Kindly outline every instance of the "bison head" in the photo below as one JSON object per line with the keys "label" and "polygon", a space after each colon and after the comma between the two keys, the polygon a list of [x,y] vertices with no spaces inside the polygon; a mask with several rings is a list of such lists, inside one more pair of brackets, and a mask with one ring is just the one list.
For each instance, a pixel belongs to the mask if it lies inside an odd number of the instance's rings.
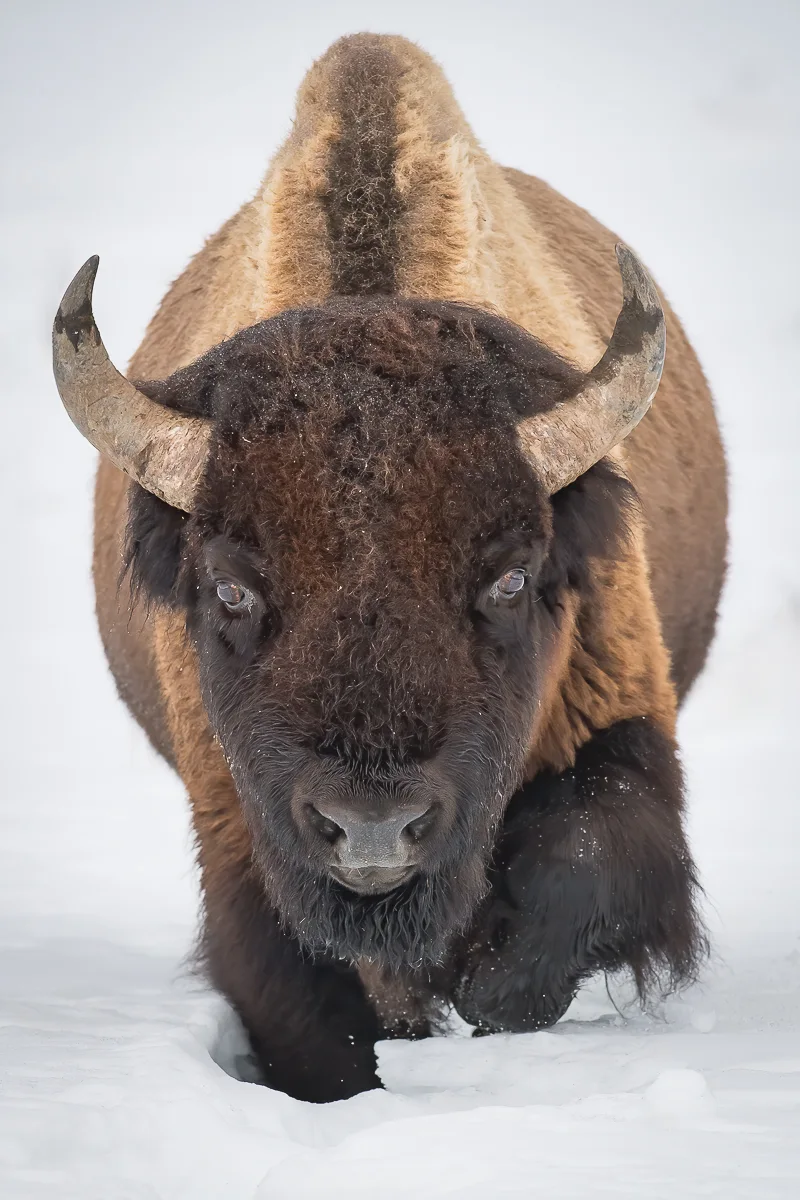
{"label": "bison head", "polygon": [[556,668],[565,610],[590,554],[610,551],[628,495],[626,484],[600,459],[644,414],[657,385],[664,351],[663,317],[649,279],[629,251],[621,250],[625,303],[608,351],[594,371],[585,376],[514,324],[457,303],[375,298],[334,299],[322,307],[287,312],[241,332],[164,381],[130,384],[107,360],[91,311],[95,259],[76,278],[59,309],[54,336],[57,380],[69,413],[92,442],[132,476],[127,559],[135,581],[152,599],[183,608],[197,654],[204,705],[236,783],[267,893],[287,924],[309,948],[396,965],[435,961],[468,920],[481,896],[498,822],[523,776],[548,679]]}

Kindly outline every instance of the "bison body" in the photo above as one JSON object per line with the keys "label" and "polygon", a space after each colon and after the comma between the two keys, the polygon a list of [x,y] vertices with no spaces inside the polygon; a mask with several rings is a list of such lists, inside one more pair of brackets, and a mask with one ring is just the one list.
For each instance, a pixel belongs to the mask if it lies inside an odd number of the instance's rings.
{"label": "bison body", "polygon": [[[141,453],[127,476],[104,457],[97,478],[94,570],[100,631],[120,693],[157,748],[180,772],[191,801],[204,897],[203,955],[208,974],[241,1014],[268,1083],[308,1100],[336,1099],[376,1085],[374,1042],[383,1035],[428,1033],[449,1002],[482,1031],[535,1029],[559,1019],[582,980],[597,970],[630,967],[643,990],[661,972],[674,984],[692,977],[703,949],[694,871],[682,828],[682,781],[674,742],[676,709],[701,667],[712,635],[725,561],[725,466],[711,399],[696,358],[666,304],[668,357],[654,407],[626,437],[553,492],[521,433],[605,381],[598,363],[622,306],[612,233],[540,181],[496,166],[478,146],[438,68],[405,40],[363,35],[338,42],[311,70],[300,91],[295,125],[255,197],[211,239],[169,291],[129,369],[140,396],[204,430],[202,469],[188,512],[152,493]],[[65,331],[79,345],[81,315]]]}

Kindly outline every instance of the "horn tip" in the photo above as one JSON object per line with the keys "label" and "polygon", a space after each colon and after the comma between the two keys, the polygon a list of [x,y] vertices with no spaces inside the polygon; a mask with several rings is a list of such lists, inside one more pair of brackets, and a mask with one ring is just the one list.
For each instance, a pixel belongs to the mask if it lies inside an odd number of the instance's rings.
{"label": "horn tip", "polygon": [[99,264],[99,255],[93,255],[84,263],[75,275],[65,292],[60,305],[60,311],[67,314],[91,299],[94,284]]}
{"label": "horn tip", "polygon": [[619,242],[614,245],[623,285],[623,298],[626,303],[635,298],[642,304],[645,310],[661,314],[661,305],[653,281],[640,259],[626,244]]}
{"label": "horn tip", "polygon": [[91,293],[99,265],[99,255],[91,255],[78,271],[65,294],[65,298],[73,292],[83,297],[87,291]]}
{"label": "horn tip", "polygon": [[94,284],[99,264],[99,255],[92,255],[83,265],[76,274],[64,293],[55,318],[53,328],[54,338],[65,334],[76,351],[79,342],[93,328],[92,297]]}

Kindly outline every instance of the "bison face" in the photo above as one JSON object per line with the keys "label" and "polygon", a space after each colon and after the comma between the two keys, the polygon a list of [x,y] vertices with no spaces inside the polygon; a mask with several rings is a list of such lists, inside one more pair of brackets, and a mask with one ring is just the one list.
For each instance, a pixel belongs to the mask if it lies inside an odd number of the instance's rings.
{"label": "bison face", "polygon": [[311,949],[398,965],[436,961],[467,922],[482,894],[496,830],[509,798],[522,779],[537,714],[564,632],[565,593],[576,586],[583,530],[594,519],[582,498],[590,476],[551,499],[517,444],[519,419],[551,407],[583,379],[574,369],[508,323],[457,305],[355,300],[287,314],[245,331],[165,382],[139,386],[162,405],[214,419],[208,461],[192,515],[184,516],[138,488],[132,498],[129,549],[134,575],[153,595],[185,607],[208,718],[226,756],[244,810],[266,890],[287,924]]}
{"label": "bison face", "polygon": [[[420,569],[391,553],[395,537],[371,547],[377,524],[366,525],[326,577],[314,580],[314,567],[343,511],[319,506],[319,543],[306,527],[302,542],[281,556],[276,525],[270,553],[214,533],[203,540],[197,556],[190,629],[198,651],[203,699],[236,781],[267,888],[292,928],[315,949],[328,948],[348,957],[368,956],[409,963],[438,957],[480,897],[495,827],[522,771],[538,693],[536,649],[546,635],[537,585],[545,540],[530,533],[488,540],[472,569],[459,547],[440,545],[428,560],[424,547],[435,543],[418,522]],[[455,584],[455,561],[465,572],[460,595],[446,594]],[[389,514],[384,508],[379,525],[389,533]]]}

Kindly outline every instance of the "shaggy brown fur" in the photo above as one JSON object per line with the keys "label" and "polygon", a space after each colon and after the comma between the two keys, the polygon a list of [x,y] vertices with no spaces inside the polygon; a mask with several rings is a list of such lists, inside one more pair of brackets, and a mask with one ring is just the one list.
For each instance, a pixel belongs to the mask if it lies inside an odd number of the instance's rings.
{"label": "shaggy brown fur", "polygon": [[[168,292],[130,366],[135,379],[164,379],[238,331],[290,308],[319,305],[332,295],[388,295],[469,302],[516,322],[583,370],[594,364],[605,347],[621,303],[611,233],[542,182],[495,165],[477,143],[438,67],[418,48],[399,38],[363,35],[338,42],[310,71],[300,90],[294,126],[255,196],[209,242]],[[725,555],[724,461],[711,401],[700,367],[675,316],[666,305],[669,355],[654,409],[612,458],[638,492],[642,513],[614,556],[595,560],[587,587],[564,594],[544,693],[530,734],[527,776],[570,770],[594,732],[641,718],[671,745],[677,701],[684,696],[702,665],[713,629]],[[179,769],[192,803],[206,902],[252,876],[253,844],[228,767],[208,724],[194,655],[180,614],[162,607],[147,615],[120,577],[129,484],[110,464],[100,463],[96,496],[95,580],[101,633],[121,694],[156,745]],[[289,472],[304,460],[287,442],[280,450]]]}

